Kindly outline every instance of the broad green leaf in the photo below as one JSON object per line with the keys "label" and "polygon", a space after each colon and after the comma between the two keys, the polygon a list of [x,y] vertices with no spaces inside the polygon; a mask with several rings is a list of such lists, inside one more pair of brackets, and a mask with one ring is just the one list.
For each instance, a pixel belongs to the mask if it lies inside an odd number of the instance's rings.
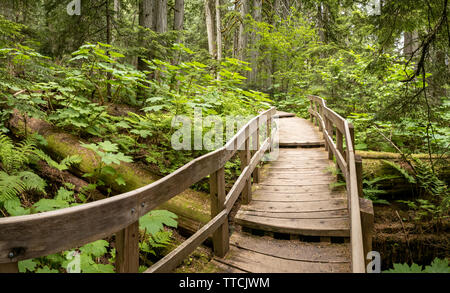
{"label": "broad green leaf", "polygon": [[140,218],[139,223],[141,229],[145,229],[149,234],[155,235],[159,231],[163,230],[164,225],[175,228],[177,227],[177,222],[175,219],[179,218],[174,213],[164,210],[154,210]]}
{"label": "broad green leaf", "polygon": [[103,240],[97,240],[97,241],[87,244],[81,247],[80,250],[83,253],[87,255],[91,255],[95,257],[99,257],[102,256],[107,253],[107,247],[109,247],[109,243],[107,241]]}
{"label": "broad green leaf", "polygon": [[33,272],[35,269],[38,263],[32,259],[27,259],[29,260],[19,261],[18,264],[19,272],[24,273],[27,271]]}

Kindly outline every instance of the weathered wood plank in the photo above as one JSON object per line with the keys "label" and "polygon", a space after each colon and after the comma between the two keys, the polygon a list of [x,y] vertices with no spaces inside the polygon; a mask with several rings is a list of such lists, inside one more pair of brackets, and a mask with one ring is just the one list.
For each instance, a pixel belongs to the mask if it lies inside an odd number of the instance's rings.
{"label": "weathered wood plank", "polygon": [[319,273],[342,272],[347,272],[349,271],[347,263],[326,263],[301,261],[281,258],[252,251],[234,246],[232,246],[229,256],[220,260],[222,262],[245,271],[253,273]]}
{"label": "weathered wood plank", "polygon": [[0,264],[0,272],[1,274],[6,273],[19,273],[18,262],[12,262],[8,263],[4,263]]}
{"label": "weathered wood plank", "polygon": [[331,199],[327,201],[300,202],[271,202],[255,201],[250,205],[241,207],[241,210],[248,211],[264,211],[270,213],[284,212],[288,213],[301,212],[333,211],[338,210],[347,210],[347,203],[346,199]]}
{"label": "weathered wood plank", "polygon": [[[211,217],[213,218],[217,215],[224,210],[225,206],[226,193],[225,188],[225,179],[224,166],[222,168],[210,175],[210,183],[211,205]],[[228,221],[225,221],[213,234],[213,244],[214,252],[216,256],[222,257],[228,252],[229,246],[229,236]]]}
{"label": "weathered wood plank", "polygon": [[139,269],[139,222],[137,221],[117,233],[116,234],[116,273],[138,273]]}
{"label": "weathered wood plank", "polygon": [[[76,247],[111,235],[137,221],[139,216],[139,207],[135,191],[107,199],[70,208],[33,215],[4,218],[0,219],[0,263],[23,260],[51,254]],[[8,255],[13,251],[18,251],[11,260]]]}
{"label": "weathered wood plank", "polygon": [[[372,201],[363,198],[359,198],[360,206],[361,220],[362,232],[363,236],[364,256],[366,257],[369,252],[372,251],[372,242],[374,231],[374,213]],[[365,265],[368,265],[369,261],[365,257]]]}
{"label": "weathered wood plank", "polygon": [[334,210],[328,211],[323,211],[291,212],[285,211],[287,212],[269,212],[265,211],[245,210],[241,209],[238,213],[238,217],[241,215],[257,216],[259,217],[287,219],[324,219],[339,218],[343,218],[348,219],[349,215],[347,209]]}
{"label": "weathered wood plank", "polygon": [[275,219],[273,218],[236,214],[236,223],[246,227],[267,231],[292,234],[299,234],[309,236],[325,236],[348,237],[350,236],[349,222],[348,218],[342,219]]}
{"label": "weathered wood plank", "polygon": [[346,244],[333,244],[313,243],[275,239],[271,237],[262,237],[241,233],[233,233],[230,239],[230,244],[240,248],[245,249],[283,259],[312,262],[333,263],[347,263],[350,269],[350,247]]}

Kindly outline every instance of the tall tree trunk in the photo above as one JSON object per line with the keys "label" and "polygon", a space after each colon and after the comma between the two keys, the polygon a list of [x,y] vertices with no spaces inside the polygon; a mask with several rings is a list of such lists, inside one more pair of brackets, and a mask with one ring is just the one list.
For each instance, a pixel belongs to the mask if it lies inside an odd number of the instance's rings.
{"label": "tall tree trunk", "polygon": [[216,33],[217,53],[217,60],[221,60],[222,58],[222,33],[221,28],[222,30],[221,21],[220,4],[220,0],[216,0],[215,2],[216,14]]}
{"label": "tall tree trunk", "polygon": [[[139,25],[145,28],[151,29],[154,30],[154,20],[153,22],[154,16],[154,12],[155,0],[140,0],[139,5]],[[138,70],[142,70],[141,71],[145,70],[146,65],[139,56],[138,61]],[[139,43],[142,44],[143,42],[143,36],[142,33],[139,37],[140,39]]]}
{"label": "tall tree trunk", "polygon": [[403,53],[404,54],[406,58],[410,58],[417,49],[419,47],[418,38],[418,33],[416,32],[404,32],[403,38],[404,42]]}
{"label": "tall tree trunk", "polygon": [[140,0],[139,7],[139,25],[145,28],[155,30],[154,22],[155,8],[155,1],[157,0]]}
{"label": "tall tree trunk", "polygon": [[204,2],[205,10],[206,26],[207,30],[208,44],[208,49],[210,54],[214,59],[216,55],[216,36],[214,28],[214,18],[213,11],[211,8],[211,0],[205,0]]}
{"label": "tall tree trunk", "polygon": [[[120,17],[120,1],[118,0],[114,0],[113,7],[114,14],[113,19],[114,19],[114,23],[117,27]],[[115,43],[116,39],[114,32],[112,32],[112,43]]]}
{"label": "tall tree trunk", "polygon": [[[110,5],[110,0],[106,0],[106,22],[107,20],[106,29],[106,42],[107,44],[111,44],[112,36],[111,20]],[[109,101],[111,98],[111,85],[109,82],[107,85],[107,100]],[[109,71],[107,74],[107,80],[110,81],[112,77],[111,73]],[[108,54],[109,56],[109,52],[107,50]]]}
{"label": "tall tree trunk", "polygon": [[180,31],[184,29],[184,0],[175,0],[174,22],[173,30]]}
{"label": "tall tree trunk", "polygon": [[[252,31],[252,46],[253,48],[251,52],[251,58],[252,70],[249,75],[249,79],[250,83],[255,84],[257,80],[258,71],[258,67],[259,49],[258,45],[260,38],[260,37],[257,33],[257,27],[255,27]],[[262,0],[254,0],[253,3],[253,19],[258,22],[262,22]]]}
{"label": "tall tree trunk", "polygon": [[239,59],[243,61],[247,60],[247,55],[248,35],[245,29],[245,20],[246,16],[249,12],[248,1],[246,0],[241,0],[240,13],[241,17],[241,21],[239,29]]}
{"label": "tall tree trunk", "polygon": [[[234,33],[233,48],[233,58],[239,58],[239,29],[235,29]],[[235,13],[238,14],[240,10],[239,5],[239,1],[235,1],[234,8]]]}
{"label": "tall tree trunk", "polygon": [[317,19],[318,18],[317,24],[319,32],[319,39],[323,44],[327,43],[326,30],[327,11],[325,5],[319,2],[318,7]]}
{"label": "tall tree trunk", "polygon": [[157,2],[156,24],[156,32],[160,33],[164,33],[168,31],[168,24],[167,19],[168,15],[167,4],[167,0],[156,0]]}

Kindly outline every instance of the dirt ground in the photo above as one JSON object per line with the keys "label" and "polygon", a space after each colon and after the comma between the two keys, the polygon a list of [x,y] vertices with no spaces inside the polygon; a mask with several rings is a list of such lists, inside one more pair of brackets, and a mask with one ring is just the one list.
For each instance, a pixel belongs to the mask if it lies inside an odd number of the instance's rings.
{"label": "dirt ground", "polygon": [[375,221],[375,227],[373,243],[373,250],[378,251],[381,255],[382,270],[392,268],[393,263],[416,263],[420,265],[429,265],[436,257],[441,258],[450,258],[450,224],[448,220],[436,221],[424,219],[415,220],[413,212],[406,210],[401,204],[393,204],[389,205],[374,205]]}

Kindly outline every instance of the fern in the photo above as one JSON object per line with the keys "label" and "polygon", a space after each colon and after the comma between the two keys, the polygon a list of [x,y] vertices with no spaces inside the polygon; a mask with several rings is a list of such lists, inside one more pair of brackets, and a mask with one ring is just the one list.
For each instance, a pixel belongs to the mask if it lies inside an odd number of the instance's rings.
{"label": "fern", "polygon": [[[423,189],[427,193],[431,194],[433,196],[437,197],[441,197],[445,196],[447,192],[447,188],[446,184],[437,177],[429,165],[416,158],[413,158],[415,164],[416,176],[419,187]],[[448,193],[447,196],[448,198]]]}
{"label": "fern", "polygon": [[6,173],[7,172],[0,171],[0,203],[4,204],[3,203],[9,200],[12,200],[16,198],[18,194],[25,191],[25,184],[20,177],[21,176],[12,176]]}
{"label": "fern", "polygon": [[57,169],[61,171],[67,170],[70,166],[77,164],[79,164],[82,160],[82,159],[79,155],[75,155],[69,156],[65,158],[59,163],[55,161],[48,155],[40,149],[35,149],[34,152],[38,157],[52,167]]}
{"label": "fern", "polygon": [[23,171],[16,174],[18,175],[10,175],[5,172],[0,171],[0,203],[4,203],[6,201],[15,199],[19,194],[28,191],[35,191],[45,195],[46,182],[36,174],[32,172],[28,171]]}
{"label": "fern", "polygon": [[383,163],[389,166],[394,169],[398,172],[411,184],[416,184],[416,179],[406,171],[403,167],[396,163],[390,161],[384,160],[382,160]]}
{"label": "fern", "polygon": [[31,139],[27,139],[15,146],[10,138],[0,133],[0,161],[2,164],[2,168],[9,174],[10,174],[17,170],[23,169],[23,167],[31,161],[33,153],[35,149],[35,142]]}

